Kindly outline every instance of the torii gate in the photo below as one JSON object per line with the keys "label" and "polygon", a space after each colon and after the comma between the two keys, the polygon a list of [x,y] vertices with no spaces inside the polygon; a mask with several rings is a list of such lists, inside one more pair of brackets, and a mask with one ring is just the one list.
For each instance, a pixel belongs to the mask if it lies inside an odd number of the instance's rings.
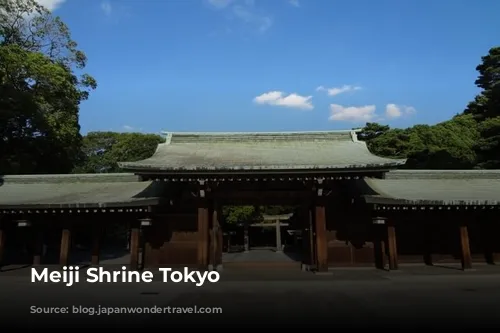
{"label": "torii gate", "polygon": [[[282,221],[287,221],[293,216],[293,212],[288,214],[272,215],[263,215],[263,222],[259,223],[253,223],[251,224],[245,223],[244,228],[244,251],[249,253],[249,227],[267,227],[275,225],[276,231],[276,251],[280,253],[283,249],[281,238],[281,226],[287,226],[290,224]],[[267,221],[274,221],[274,223],[266,222]]]}

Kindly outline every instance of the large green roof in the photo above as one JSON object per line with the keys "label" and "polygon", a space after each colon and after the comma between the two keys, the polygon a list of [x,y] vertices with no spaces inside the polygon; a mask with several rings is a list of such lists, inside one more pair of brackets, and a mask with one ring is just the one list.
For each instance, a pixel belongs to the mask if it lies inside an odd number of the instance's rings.
{"label": "large green roof", "polygon": [[83,175],[37,175],[5,176],[0,179],[0,209],[31,209],[76,208],[135,207],[153,205],[158,204],[162,189],[164,185],[160,182],[140,182],[137,176],[130,174],[87,174]]}
{"label": "large green roof", "polygon": [[447,170],[443,171],[435,170],[398,170],[388,172],[385,179],[379,179],[367,178],[358,182],[363,191],[366,202],[374,204],[399,205],[478,205],[484,206],[491,205],[500,205],[500,170]]}
{"label": "large green roof", "polygon": [[500,179],[500,170],[482,170],[476,169],[478,170],[392,170],[386,173],[385,176],[386,179],[441,179],[439,180],[448,179],[471,179],[475,180],[480,179]]}
{"label": "large green roof", "polygon": [[118,163],[124,169],[137,172],[144,171],[232,171],[296,170],[361,169],[367,168],[378,169],[388,169],[404,164],[406,160],[397,160],[379,157],[370,153],[365,143],[357,140],[356,131],[328,131],[324,132],[291,132],[269,133],[167,133],[167,138],[165,143],[159,145],[153,156],[142,161]]}

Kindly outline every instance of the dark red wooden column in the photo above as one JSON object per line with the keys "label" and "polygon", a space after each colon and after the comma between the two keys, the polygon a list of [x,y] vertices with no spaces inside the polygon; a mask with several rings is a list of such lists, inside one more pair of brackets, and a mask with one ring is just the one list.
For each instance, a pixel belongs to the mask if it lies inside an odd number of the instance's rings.
{"label": "dark red wooden column", "polygon": [[313,215],[311,211],[311,206],[309,200],[308,200],[302,204],[299,211],[299,216],[300,222],[302,229],[302,253],[303,251],[302,270],[304,271],[310,271],[315,263],[315,250],[313,244],[314,244],[313,225]]}
{"label": "dark red wooden column", "polygon": [[60,265],[63,266],[67,266],[69,262],[69,258],[71,249],[71,244],[72,222],[70,221],[63,221],[61,236],[60,255]]}
{"label": "dark red wooden column", "polygon": [[91,259],[91,264],[94,265],[99,265],[100,259],[100,242],[103,228],[101,224],[104,221],[98,220],[97,221],[93,221],[92,226],[92,238]]}
{"label": "dark red wooden column", "polygon": [[42,222],[40,221],[33,226],[33,240],[34,246],[33,261],[33,265],[37,266],[42,264],[43,251],[44,241],[44,225],[40,223]]}
{"label": "dark red wooden column", "polygon": [[131,226],[130,247],[130,269],[133,270],[138,270],[139,266],[140,239],[140,221],[136,220],[134,221],[133,221]]}
{"label": "dark red wooden column", "polygon": [[209,210],[208,203],[206,197],[206,191],[204,185],[205,184],[202,180],[200,183],[198,201],[197,215],[198,235],[198,266],[202,269],[207,269],[208,265],[209,258],[208,254],[209,246]]}
{"label": "dark red wooden column", "polygon": [[322,186],[323,184],[323,180],[317,180],[316,197],[314,211],[315,232],[316,236],[316,252],[317,272],[328,272],[328,245],[327,240],[326,217],[326,211],[324,193]]}
{"label": "dark red wooden column", "polygon": [[141,223],[150,224],[142,230],[142,234],[144,238],[143,259],[144,265],[155,267],[160,267],[161,248],[162,244],[158,242],[155,236],[157,230],[165,230],[158,224],[161,223],[165,224],[169,222],[165,218],[161,219],[156,215],[149,218],[143,219]]}
{"label": "dark red wooden column", "polygon": [[460,237],[461,251],[461,257],[462,269],[464,270],[473,268],[472,267],[472,260],[469,242],[469,238],[467,226],[466,224],[462,224],[459,228]]}
{"label": "dark red wooden column", "polygon": [[215,270],[220,269],[222,262],[222,247],[221,240],[219,234],[221,230],[219,218],[219,214],[220,212],[218,206],[213,202],[212,209],[212,214],[210,236],[210,263],[209,268]]}
{"label": "dark red wooden column", "polygon": [[391,220],[389,220],[387,226],[387,238],[388,242],[387,246],[388,250],[389,268],[391,270],[397,270],[398,268],[398,255],[397,251],[396,232],[395,226]]}
{"label": "dark red wooden column", "polygon": [[202,268],[207,268],[208,264],[208,239],[209,233],[208,229],[209,221],[209,217],[208,208],[206,202],[200,200],[198,208],[198,265]]}
{"label": "dark red wooden column", "polygon": [[318,272],[324,272],[328,271],[328,261],[326,229],[326,210],[324,205],[318,202],[315,207],[315,216],[316,238],[317,267]]}
{"label": "dark red wooden column", "polygon": [[217,248],[216,257],[217,261],[216,264],[217,264],[216,268],[218,271],[222,271],[223,267],[223,263],[222,259],[223,253],[223,232],[221,224],[222,222],[222,207],[218,205],[217,213],[218,221],[219,227],[218,225],[217,236]]}

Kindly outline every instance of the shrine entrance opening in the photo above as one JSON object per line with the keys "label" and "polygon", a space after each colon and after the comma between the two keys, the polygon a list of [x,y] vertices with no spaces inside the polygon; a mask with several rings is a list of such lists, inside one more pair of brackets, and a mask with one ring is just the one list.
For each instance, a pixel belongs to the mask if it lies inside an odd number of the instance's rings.
{"label": "shrine entrance opening", "polygon": [[223,214],[221,225],[223,237],[222,253],[222,261],[225,266],[240,266],[245,264],[260,265],[283,265],[298,266],[302,264],[304,256],[302,243],[303,229],[297,214],[298,207],[294,206],[224,206],[222,210]]}

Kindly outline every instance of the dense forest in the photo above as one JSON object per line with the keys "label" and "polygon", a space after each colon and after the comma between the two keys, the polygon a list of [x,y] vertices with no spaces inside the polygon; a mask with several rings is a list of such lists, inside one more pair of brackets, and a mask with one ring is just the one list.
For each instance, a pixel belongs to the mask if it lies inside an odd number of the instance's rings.
{"label": "dense forest", "polygon": [[[86,56],[72,39],[68,27],[58,18],[32,0],[0,0],[0,137],[0,174],[33,174],[121,172],[116,162],[140,160],[150,156],[163,138],[155,134],[103,132],[91,132],[84,136],[80,135],[79,114],[80,103],[86,100],[98,84],[93,77],[83,72],[86,64]],[[450,120],[433,125],[418,124],[406,129],[391,128],[385,124],[367,123],[358,137],[366,141],[371,152],[384,157],[409,158],[405,168],[430,169],[463,169],[480,168],[491,169],[500,167],[500,47],[492,47],[477,67],[478,77],[475,83],[482,91]],[[229,208],[225,213],[227,219],[233,222],[256,217],[263,213],[281,213],[290,209],[286,207],[249,207]]]}

